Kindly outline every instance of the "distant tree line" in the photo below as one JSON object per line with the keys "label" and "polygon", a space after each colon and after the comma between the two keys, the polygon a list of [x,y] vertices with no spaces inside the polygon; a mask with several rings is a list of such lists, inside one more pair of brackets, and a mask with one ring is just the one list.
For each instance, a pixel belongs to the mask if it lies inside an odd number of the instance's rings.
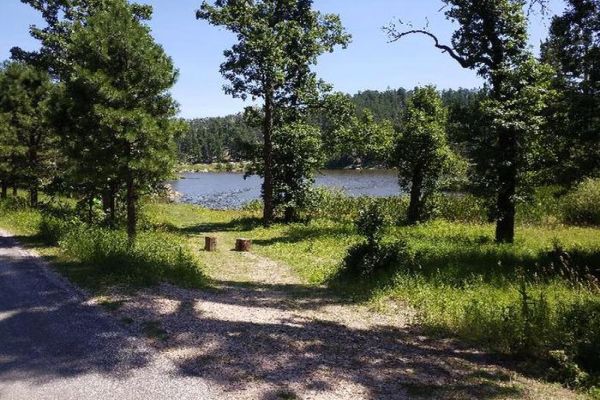
{"label": "distant tree line", "polygon": [[[207,163],[233,161],[243,161],[249,159],[248,148],[261,141],[261,130],[248,124],[242,113],[223,117],[211,117],[187,120],[188,128],[178,140],[179,161],[187,163]],[[388,121],[397,125],[401,124],[407,103],[412,91],[401,88],[382,91],[372,90],[363,91],[348,97],[353,106],[355,117],[372,118],[373,122]],[[443,103],[449,110],[450,114],[449,122],[452,127],[450,136],[457,147],[469,133],[461,131],[468,128],[468,121],[465,121],[465,113],[473,110],[482,94],[481,89],[448,89],[440,92]],[[340,168],[356,166],[386,166],[389,160],[386,154],[376,157],[357,145],[340,154],[333,154],[324,160],[323,167]],[[322,130],[328,122],[317,114],[313,118]]]}

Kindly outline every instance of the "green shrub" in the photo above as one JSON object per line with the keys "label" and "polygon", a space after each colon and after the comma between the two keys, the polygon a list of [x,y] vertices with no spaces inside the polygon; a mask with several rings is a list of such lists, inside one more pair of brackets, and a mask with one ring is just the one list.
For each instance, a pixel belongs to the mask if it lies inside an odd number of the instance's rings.
{"label": "green shrub", "polygon": [[56,246],[68,232],[76,227],[76,222],[70,222],[62,218],[47,214],[43,214],[39,227],[39,238],[45,243],[52,246]]}
{"label": "green shrub", "polygon": [[373,245],[379,242],[383,234],[387,222],[386,217],[382,209],[381,205],[374,201],[361,210],[360,211],[358,217],[355,222],[355,226],[358,233],[366,238],[367,242]]}
{"label": "green shrub", "polygon": [[391,243],[376,243],[362,242],[354,245],[349,248],[336,278],[341,279],[367,278],[377,274],[394,272],[400,269],[405,270],[412,270],[417,264],[415,260],[415,255],[409,246],[406,241],[401,240]]}
{"label": "green shrub", "polygon": [[98,275],[105,276],[108,281],[111,277],[116,282],[140,286],[153,285],[162,282],[168,282],[188,287],[200,286],[204,279],[203,275],[192,253],[180,244],[176,237],[167,234],[147,233],[140,233],[136,239],[135,244],[130,246],[126,233],[122,231],[116,231],[86,226],[81,226],[68,232],[61,241],[60,245],[67,254],[87,265],[91,266]]}
{"label": "green shrub", "polygon": [[600,225],[600,179],[588,179],[578,185],[576,189],[564,197],[564,215],[567,222],[575,224],[588,225]]}
{"label": "green shrub", "polygon": [[15,211],[21,211],[25,210],[29,208],[29,204],[26,198],[22,197],[8,197],[8,198],[0,200],[0,209],[6,212]]}
{"label": "green shrub", "polygon": [[382,209],[382,205],[376,201],[373,201],[359,212],[355,225],[357,233],[364,237],[364,241],[357,243],[348,249],[340,269],[336,277],[346,279],[363,278],[402,267],[406,269],[411,268],[415,265],[415,256],[405,240],[400,240],[390,243],[383,243],[382,239],[388,220]]}

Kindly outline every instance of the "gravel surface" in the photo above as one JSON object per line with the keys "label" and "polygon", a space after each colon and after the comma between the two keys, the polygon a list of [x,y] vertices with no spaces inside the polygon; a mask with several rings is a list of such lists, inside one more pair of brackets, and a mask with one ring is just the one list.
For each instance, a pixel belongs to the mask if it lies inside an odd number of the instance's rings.
{"label": "gravel surface", "polygon": [[526,378],[498,363],[488,355],[450,340],[431,340],[409,325],[411,312],[401,307],[395,313],[381,314],[364,306],[346,303],[323,288],[303,285],[288,268],[256,255],[238,255],[243,272],[237,276],[232,264],[227,273],[211,272],[215,287],[200,291],[183,289],[167,285],[127,295],[116,292],[108,296],[92,298],[86,296],[55,275],[35,256],[19,248],[12,239],[0,236],[0,399],[7,399],[316,399],[404,399],[421,398],[444,399],[575,399],[573,392]]}
{"label": "gravel surface", "polygon": [[113,399],[117,400],[150,399],[193,399],[216,398],[218,391],[210,391],[210,382],[181,374],[177,366],[142,339],[133,335],[119,323],[96,306],[88,304],[83,293],[55,274],[36,256],[22,249],[4,232],[0,231],[0,399],[13,400],[62,400]]}

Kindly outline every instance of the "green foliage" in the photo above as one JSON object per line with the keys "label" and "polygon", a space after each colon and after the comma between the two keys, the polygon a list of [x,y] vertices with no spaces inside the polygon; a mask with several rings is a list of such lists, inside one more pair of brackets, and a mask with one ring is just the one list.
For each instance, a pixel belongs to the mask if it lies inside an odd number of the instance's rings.
{"label": "green foliage", "polygon": [[553,67],[555,72],[553,83],[560,96],[549,111],[548,142],[555,154],[548,164],[549,174],[561,183],[570,185],[587,177],[594,177],[600,175],[600,119],[598,110],[600,106],[600,67],[597,61],[600,57],[600,3],[596,0],[569,0],[564,14],[553,16],[549,37],[542,47],[542,59]]}
{"label": "green foliage", "polygon": [[424,88],[416,88],[408,100],[406,111],[403,118],[402,130],[396,139],[394,156],[398,169],[400,186],[404,189],[410,191],[410,203],[407,218],[410,223],[416,223],[424,220],[424,209],[429,199],[439,187],[442,175],[450,170],[450,162],[454,157],[447,143],[446,131],[447,117],[447,111],[443,106],[442,101],[434,87],[429,86]]}
{"label": "green foliage", "polygon": [[567,222],[575,224],[581,224],[600,225],[600,179],[588,179],[581,183],[570,193],[563,199],[565,218]]}
{"label": "green foliage", "polygon": [[[400,87],[400,89],[383,91],[369,90],[351,96],[340,93],[327,94],[318,108],[310,112],[309,121],[320,127],[327,167],[337,168],[361,165],[366,166],[381,166],[389,163],[389,149],[386,144],[390,145],[392,125],[401,126],[401,118],[406,106],[406,99],[410,92]],[[188,163],[207,163],[222,162],[226,160],[245,161],[253,159],[247,150],[261,140],[259,129],[248,124],[241,114],[222,117],[189,120],[189,130],[178,140],[179,160]],[[453,146],[461,147],[474,129],[473,125],[476,118],[476,105],[483,92],[477,89],[441,90],[442,101],[449,109],[450,141]],[[362,120],[363,130],[359,125]]]}
{"label": "green foliage", "polygon": [[401,88],[398,89],[389,89],[384,91],[370,90],[361,91],[352,96],[352,102],[355,106],[358,116],[365,111],[371,112],[377,121],[386,121],[399,122],[403,115],[408,95],[407,89]]}
{"label": "green foliage", "polygon": [[55,139],[48,117],[49,109],[49,104],[54,87],[47,73],[28,65],[17,62],[10,62],[3,65],[0,72],[0,180],[6,184],[21,185],[26,187],[30,192],[30,201],[32,205],[37,205],[38,191],[52,177],[54,161],[53,143]]}
{"label": "green foliage", "polygon": [[383,243],[382,240],[387,223],[386,217],[378,203],[373,202],[359,212],[359,216],[355,222],[355,227],[357,231],[365,240],[354,245],[349,248],[336,278],[349,279],[363,278],[395,268],[411,268],[415,265],[414,256],[405,240],[400,240],[393,243]]}
{"label": "green foliage", "polygon": [[350,154],[358,166],[373,165],[378,162],[387,164],[393,145],[394,132],[392,123],[388,121],[377,122],[372,113],[364,110],[363,114],[353,118],[347,135],[342,137],[343,144],[341,153]]}
{"label": "green foliage", "polygon": [[78,226],[78,222],[75,220],[70,221],[50,214],[43,214],[40,223],[38,237],[45,243],[52,246],[57,246],[59,243],[68,232]]}
{"label": "green foliage", "polygon": [[297,219],[299,210],[307,206],[316,171],[323,162],[319,128],[310,125],[295,123],[275,130],[273,136],[274,148],[274,158],[273,162],[274,170],[274,203],[277,208],[282,209],[288,222]]}
{"label": "green foliage", "polygon": [[68,255],[85,264],[93,267],[93,272],[101,280],[110,281],[120,284],[139,286],[153,285],[162,282],[168,282],[187,287],[197,287],[202,285],[204,281],[203,275],[193,255],[187,248],[182,246],[178,238],[166,234],[146,233],[140,233],[135,243],[132,247],[125,232],[103,229],[82,225],[63,234],[60,244],[61,249]]}
{"label": "green foliage", "polygon": [[324,97],[317,120],[321,126],[325,153],[329,159],[328,165],[333,167],[348,166],[358,167],[387,165],[392,146],[394,133],[392,121],[377,119],[369,109],[358,110],[351,97],[340,93],[335,93]]}
{"label": "green foliage", "polygon": [[205,163],[222,162],[228,160],[241,161],[246,159],[246,146],[255,144],[261,140],[258,130],[247,125],[242,115],[238,114],[224,117],[194,119],[189,121],[189,129],[178,140],[179,160],[189,163]]}
{"label": "green foliage", "polygon": [[333,282],[338,281],[354,281],[358,279],[372,278],[374,276],[404,269],[407,270],[414,269],[416,264],[414,254],[405,241],[400,240],[392,243],[382,243],[378,242],[371,244],[368,242],[362,242],[354,245],[349,248],[342,262],[342,266],[332,280]]}
{"label": "green foliage", "polygon": [[170,174],[175,162],[174,138],[182,127],[174,118],[178,108],[168,92],[175,82],[177,74],[170,59],[151,36],[149,27],[134,17],[137,8],[124,0],[117,0],[109,3],[82,19],[76,19],[70,26],[70,33],[63,49],[71,61],[67,72],[63,73],[65,95],[57,113],[56,121],[64,130],[63,147],[68,155],[71,182],[90,199],[108,190],[113,200],[120,191],[128,191],[123,197],[127,203],[128,232],[134,236],[136,223],[136,204],[140,195],[156,190]]}
{"label": "green foliage", "polygon": [[312,68],[321,54],[333,51],[336,46],[346,47],[351,38],[343,29],[339,16],[332,14],[322,14],[312,9],[312,1],[284,0],[262,0],[254,2],[230,2],[219,0],[214,5],[204,1],[197,13],[197,18],[206,20],[211,24],[224,27],[237,35],[237,43],[229,50],[225,51],[226,60],[221,66],[221,72],[231,85],[224,87],[227,94],[244,99],[248,97],[264,99],[264,103],[261,114],[249,109],[263,128],[262,169],[264,180],[263,188],[264,222],[268,225],[274,217],[274,170],[274,129],[280,129],[286,125],[303,121],[307,116],[307,111],[320,105],[321,93],[329,89],[317,77]]}
{"label": "green foliage", "polygon": [[[540,174],[544,160],[548,156],[546,143],[543,134],[545,123],[544,112],[547,106],[552,100],[555,93],[551,87],[552,70],[547,65],[538,63],[534,58],[530,57],[516,68],[505,72],[505,84],[500,99],[490,98],[483,101],[481,105],[482,117],[486,119],[492,132],[511,132],[518,144],[513,156],[519,167],[515,172],[516,176],[518,194],[522,197],[530,193],[532,189],[541,179]],[[500,164],[503,162],[502,149],[489,137],[483,139],[476,155],[477,167],[473,180],[488,189],[498,188]],[[479,178],[474,177],[479,174]]]}
{"label": "green foliage", "polygon": [[381,240],[387,223],[386,217],[381,208],[380,204],[373,202],[363,209],[360,210],[358,217],[355,222],[355,226],[357,231],[360,235],[364,236],[369,244],[376,244]]}

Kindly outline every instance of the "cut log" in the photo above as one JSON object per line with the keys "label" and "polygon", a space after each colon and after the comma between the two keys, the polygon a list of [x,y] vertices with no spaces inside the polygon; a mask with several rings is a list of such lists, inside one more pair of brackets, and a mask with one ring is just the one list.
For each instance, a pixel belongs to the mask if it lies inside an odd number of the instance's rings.
{"label": "cut log", "polygon": [[252,247],[252,241],[249,239],[240,238],[236,240],[236,243],[235,250],[239,252],[250,252]]}
{"label": "cut log", "polygon": [[216,251],[217,249],[217,238],[215,237],[205,237],[205,251],[212,252]]}

